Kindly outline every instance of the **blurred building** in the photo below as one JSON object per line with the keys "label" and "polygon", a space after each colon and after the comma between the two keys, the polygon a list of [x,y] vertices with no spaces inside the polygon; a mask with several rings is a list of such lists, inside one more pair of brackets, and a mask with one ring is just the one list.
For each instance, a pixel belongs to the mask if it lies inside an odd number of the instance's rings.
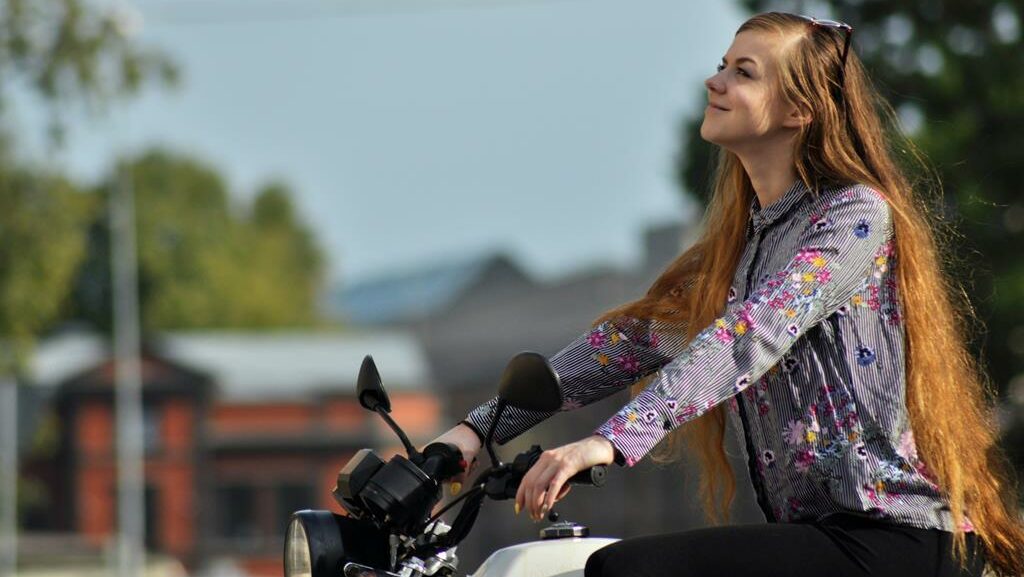
{"label": "blurred building", "polygon": [[[339,292],[333,300],[335,313],[350,322],[361,321],[367,326],[379,326],[375,319],[387,319],[386,326],[408,328],[419,336],[443,398],[448,427],[465,417],[466,413],[495,394],[497,381],[507,361],[518,352],[530,350],[551,356],[589,328],[592,321],[606,310],[642,296],[661,271],[692,239],[695,231],[678,223],[648,229],[644,236],[644,257],[636,268],[593,268],[550,282],[536,282],[502,255],[483,255],[475,261],[442,265],[377,280]],[[657,465],[646,459],[630,470],[614,467],[603,489],[578,488],[556,508],[564,518],[587,524],[594,535],[620,537],[669,532],[704,526],[703,514],[696,498],[698,476],[678,466]],[[630,399],[625,390],[596,403],[549,419],[498,450],[506,458],[536,443],[546,448],[578,440],[594,430]],[[475,569],[496,548],[536,538],[540,527],[524,516],[514,517],[511,504],[487,503],[475,530],[459,549],[460,565],[467,573]],[[763,521],[747,479],[747,467],[734,434],[729,436],[737,479],[737,496],[733,511],[733,521]],[[406,301],[417,302],[415,286],[447,286],[445,297],[428,299],[434,306],[414,310]],[[388,299],[370,299],[365,296],[372,288],[381,294],[402,296]],[[345,312],[373,305],[377,310],[363,310],[357,315],[343,316]]]}
{"label": "blurred building", "polygon": [[360,283],[340,290],[328,298],[328,314],[354,324],[366,326],[406,326],[438,317],[442,313],[479,295],[485,295],[489,298],[512,293],[533,286],[533,280],[511,259],[502,253],[446,262],[416,270],[411,270]]}
{"label": "blurred building", "polygon": [[[142,363],[144,413],[146,540],[148,551],[179,559],[190,571],[209,572],[209,568],[230,566],[240,575],[281,575],[284,532],[290,512],[305,508],[337,509],[330,494],[340,468],[359,448],[376,447],[386,454],[399,450],[398,440],[382,420],[357,405],[355,380],[364,355],[372,352],[392,401],[393,415],[415,443],[425,443],[439,432],[441,411],[423,349],[408,332],[369,331],[356,333],[177,333],[161,335],[147,344]],[[75,332],[44,341],[35,358],[35,391],[48,391],[48,403],[59,424],[59,440],[49,457],[26,463],[26,472],[47,492],[40,506],[27,514],[28,534],[65,533],[101,552],[116,537],[116,464],[113,361],[100,336]]]}

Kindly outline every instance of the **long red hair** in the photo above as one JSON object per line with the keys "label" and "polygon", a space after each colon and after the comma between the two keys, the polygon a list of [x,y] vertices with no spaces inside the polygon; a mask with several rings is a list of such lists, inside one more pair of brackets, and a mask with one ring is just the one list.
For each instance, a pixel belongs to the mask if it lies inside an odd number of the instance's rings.
{"label": "long red hair", "polygon": [[[992,411],[994,392],[968,347],[964,333],[976,320],[965,293],[945,271],[936,231],[943,229],[926,201],[941,198],[941,189],[922,157],[903,134],[891,106],[876,92],[857,55],[851,50],[846,61],[844,85],[839,85],[833,72],[839,67],[839,36],[834,30],[810,26],[806,20],[787,13],[765,13],[750,18],[736,32],[757,31],[796,40],[778,43],[780,97],[814,112],[814,120],[802,128],[795,141],[795,171],[812,191],[827,182],[864,183],[883,193],[891,207],[898,260],[897,283],[906,336],[906,400],[918,453],[940,483],[955,522],[954,549],[959,560],[965,561],[966,542],[962,525],[968,512],[992,571],[999,576],[1024,575],[1024,526],[1018,513],[1016,486],[1012,470],[997,443],[997,430]],[[671,321],[691,338],[721,315],[740,254],[754,189],[736,154],[720,148],[710,202],[704,217],[701,236],[663,271],[643,298],[607,312],[596,323],[622,315]],[[721,405],[673,432],[651,457],[660,463],[681,457],[680,448],[688,447],[701,465],[700,493],[709,522],[727,521],[735,490],[735,477],[724,450],[725,415]],[[649,378],[632,385],[633,397],[644,389]]]}

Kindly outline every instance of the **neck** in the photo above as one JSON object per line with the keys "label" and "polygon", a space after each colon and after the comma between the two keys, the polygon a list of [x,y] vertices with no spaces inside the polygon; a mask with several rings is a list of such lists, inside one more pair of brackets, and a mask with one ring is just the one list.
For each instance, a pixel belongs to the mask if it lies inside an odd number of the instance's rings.
{"label": "neck", "polygon": [[761,207],[763,208],[778,200],[791,188],[798,177],[795,167],[793,147],[789,144],[760,146],[755,150],[736,152],[750,180]]}

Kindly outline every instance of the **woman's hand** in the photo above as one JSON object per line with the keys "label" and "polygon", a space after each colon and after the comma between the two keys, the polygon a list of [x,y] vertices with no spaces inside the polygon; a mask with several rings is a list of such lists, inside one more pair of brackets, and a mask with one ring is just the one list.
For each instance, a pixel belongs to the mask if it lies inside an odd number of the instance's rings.
{"label": "woman's hand", "polygon": [[431,442],[443,442],[452,444],[459,448],[467,465],[466,471],[458,474],[449,480],[451,494],[454,495],[459,493],[468,476],[475,468],[477,456],[481,448],[481,444],[479,438],[474,431],[464,424],[460,423]]}
{"label": "woman's hand", "polygon": [[517,514],[522,509],[527,509],[532,519],[538,521],[542,519],[558,500],[562,499],[572,486],[565,484],[568,479],[579,472],[595,465],[607,465],[614,461],[614,447],[605,437],[595,434],[576,442],[543,452],[521,481],[515,500],[515,510]]}

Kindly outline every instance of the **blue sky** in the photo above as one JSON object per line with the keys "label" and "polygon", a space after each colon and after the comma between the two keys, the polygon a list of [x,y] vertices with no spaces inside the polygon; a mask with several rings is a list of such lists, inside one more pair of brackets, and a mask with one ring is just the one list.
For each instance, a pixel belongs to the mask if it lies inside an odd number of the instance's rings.
{"label": "blue sky", "polygon": [[[54,160],[78,178],[97,179],[117,153],[157,144],[198,155],[222,170],[240,201],[268,178],[282,178],[292,185],[300,209],[328,254],[331,280],[351,282],[413,266],[505,249],[539,277],[557,277],[596,264],[630,265],[640,254],[640,232],[647,225],[679,219],[692,212],[677,190],[672,174],[679,122],[703,110],[703,79],[712,73],[745,15],[731,2],[698,3],[679,0],[379,0],[355,2],[312,0],[137,0],[132,3],[143,19],[138,41],[163,48],[180,64],[184,73],[181,89],[166,93],[152,91],[101,119],[72,118],[67,146]],[[23,106],[19,115],[25,125],[38,121],[37,112]]]}

